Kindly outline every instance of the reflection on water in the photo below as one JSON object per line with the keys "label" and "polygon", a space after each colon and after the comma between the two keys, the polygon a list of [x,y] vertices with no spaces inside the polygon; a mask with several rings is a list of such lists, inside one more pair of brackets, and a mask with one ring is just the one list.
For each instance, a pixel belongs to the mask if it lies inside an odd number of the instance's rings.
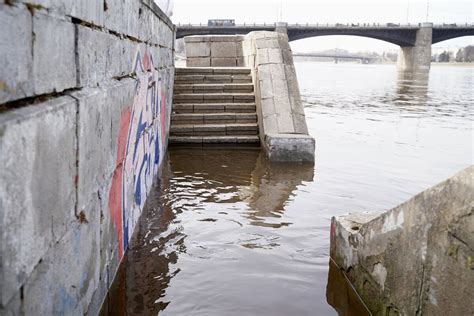
{"label": "reflection on water", "polygon": [[353,288],[344,273],[338,267],[333,260],[329,260],[329,267],[327,289],[326,297],[329,304],[335,308],[339,316],[370,316],[371,314],[359,296]]}
{"label": "reflection on water", "polygon": [[432,67],[429,77],[418,77],[407,73],[397,74],[395,67],[382,65],[320,64],[307,62],[296,64],[309,130],[317,140],[316,166],[268,163],[256,148],[209,148],[201,149],[171,148],[163,179],[149,198],[135,235],[103,308],[102,315],[207,315],[357,315],[359,310],[355,298],[338,278],[338,271],[328,266],[329,230],[331,217],[349,212],[390,209],[417,193],[443,180],[472,163],[473,136],[472,132],[473,68],[459,67]]}

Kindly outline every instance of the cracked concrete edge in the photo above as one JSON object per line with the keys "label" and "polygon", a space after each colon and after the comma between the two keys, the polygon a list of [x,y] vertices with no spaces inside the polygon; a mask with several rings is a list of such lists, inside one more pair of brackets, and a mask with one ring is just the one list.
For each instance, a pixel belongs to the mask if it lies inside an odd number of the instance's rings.
{"label": "cracked concrete edge", "polygon": [[[465,303],[471,300],[471,285],[474,281],[474,218],[473,213],[474,167],[470,166],[448,179],[416,195],[407,201],[386,212],[377,212],[355,213],[332,218],[330,238],[330,256],[342,270],[343,269],[361,297],[374,315],[385,315],[391,312],[410,315],[418,313],[435,314],[473,314],[474,306]],[[450,291],[455,286],[457,291]]]}

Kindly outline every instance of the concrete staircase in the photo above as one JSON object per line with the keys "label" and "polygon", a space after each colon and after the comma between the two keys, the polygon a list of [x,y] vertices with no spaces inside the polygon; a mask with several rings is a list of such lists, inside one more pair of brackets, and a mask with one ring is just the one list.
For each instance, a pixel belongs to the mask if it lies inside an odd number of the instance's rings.
{"label": "concrete staircase", "polygon": [[244,68],[176,68],[172,113],[171,117],[170,138],[171,144],[258,144],[259,141],[254,89],[250,69]]}

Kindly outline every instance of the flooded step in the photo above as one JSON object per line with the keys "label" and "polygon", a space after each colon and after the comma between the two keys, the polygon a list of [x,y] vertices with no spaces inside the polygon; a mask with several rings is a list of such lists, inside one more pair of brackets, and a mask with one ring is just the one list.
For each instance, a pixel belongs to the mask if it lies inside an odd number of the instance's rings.
{"label": "flooded step", "polygon": [[195,103],[197,104],[189,103],[183,104],[173,104],[173,113],[209,113],[230,112],[247,113],[256,112],[256,103]]}
{"label": "flooded step", "polygon": [[246,103],[255,102],[255,97],[254,93],[184,93],[175,95],[174,94],[173,101],[175,104],[186,103]]}
{"label": "flooded step", "polygon": [[231,123],[229,124],[175,124],[171,126],[170,135],[173,136],[217,136],[222,135],[258,135],[258,127],[257,123]]}
{"label": "flooded step", "polygon": [[171,117],[172,126],[175,124],[212,124],[235,123],[257,123],[257,113],[240,113],[230,112],[228,113],[187,113],[181,114],[173,113]]}
{"label": "flooded step", "polygon": [[170,143],[175,144],[179,143],[182,144],[188,143],[189,144],[246,144],[253,143],[255,144],[260,142],[258,135],[241,135],[239,136],[169,136]]}
{"label": "flooded step", "polygon": [[210,83],[251,83],[253,78],[249,75],[231,75],[227,74],[221,75],[211,75],[213,74],[199,75],[194,74],[192,75],[175,75],[175,84],[187,84]]}
{"label": "flooded step", "polygon": [[235,67],[186,67],[184,68],[176,68],[174,72],[178,75],[187,74],[222,74],[239,75],[237,74],[250,75],[251,73],[251,68]]}
{"label": "flooded step", "polygon": [[219,93],[232,92],[249,93],[254,91],[254,87],[252,83],[216,83],[214,84],[176,84],[174,87],[174,95],[180,94],[187,93]]}

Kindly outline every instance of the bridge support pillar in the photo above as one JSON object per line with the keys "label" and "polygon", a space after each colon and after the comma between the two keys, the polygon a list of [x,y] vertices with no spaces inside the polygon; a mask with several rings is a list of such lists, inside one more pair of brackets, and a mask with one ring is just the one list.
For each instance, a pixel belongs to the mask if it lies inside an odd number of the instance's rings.
{"label": "bridge support pillar", "polygon": [[420,28],[417,32],[414,46],[406,47],[401,46],[398,58],[397,65],[399,70],[407,71],[422,72],[426,72],[430,70],[431,56],[432,34],[432,23],[422,23]]}
{"label": "bridge support pillar", "polygon": [[283,33],[287,34],[287,29],[288,23],[284,22],[277,22],[276,25],[275,32]]}

